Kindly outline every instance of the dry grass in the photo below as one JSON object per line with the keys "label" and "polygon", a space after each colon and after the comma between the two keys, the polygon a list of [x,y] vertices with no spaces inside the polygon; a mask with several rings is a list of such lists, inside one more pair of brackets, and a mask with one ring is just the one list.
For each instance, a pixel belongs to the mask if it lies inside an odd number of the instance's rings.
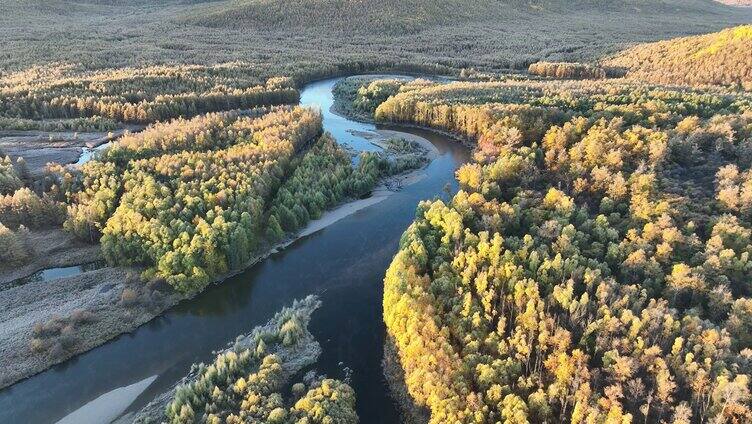
{"label": "dry grass", "polygon": [[76,347],[77,339],[77,332],[82,327],[92,323],[97,319],[91,311],[80,309],[76,309],[67,317],[53,316],[48,322],[38,322],[33,328],[32,336],[29,346],[30,350],[34,353],[40,354],[47,352],[54,358],[60,357],[71,351]]}

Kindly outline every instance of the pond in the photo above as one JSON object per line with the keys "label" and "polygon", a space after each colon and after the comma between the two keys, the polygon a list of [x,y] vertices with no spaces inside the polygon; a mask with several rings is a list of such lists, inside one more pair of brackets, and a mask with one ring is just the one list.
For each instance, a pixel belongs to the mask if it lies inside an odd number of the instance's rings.
{"label": "pond", "polygon": [[106,263],[102,262],[93,262],[90,263],[65,267],[60,267],[44,269],[36,272],[26,277],[20,278],[12,281],[3,287],[3,290],[13,287],[15,287],[34,282],[47,281],[59,278],[70,277],[89,271],[95,270],[106,266]]}

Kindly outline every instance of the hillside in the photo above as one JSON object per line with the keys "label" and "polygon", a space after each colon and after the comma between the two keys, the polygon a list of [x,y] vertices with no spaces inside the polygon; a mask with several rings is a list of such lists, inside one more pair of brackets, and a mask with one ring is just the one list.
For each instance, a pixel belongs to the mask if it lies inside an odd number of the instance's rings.
{"label": "hillside", "polygon": [[605,62],[608,65],[629,69],[628,77],[658,83],[681,84],[702,84],[741,85],[748,89],[752,86],[752,25],[745,25],[702,36],[693,36],[646,44],[636,46],[618,54]]}
{"label": "hillside", "polygon": [[309,27],[353,33],[380,31],[396,34],[416,32],[439,26],[451,26],[471,22],[481,22],[489,24],[493,28],[500,28],[518,14],[523,14],[532,19],[551,18],[555,15],[562,16],[584,10],[592,13],[617,12],[637,14],[669,12],[678,14],[711,13],[723,13],[721,7],[712,2],[697,0],[679,2],[673,0],[648,2],[637,0],[595,2],[590,0],[579,0],[566,2],[558,0],[491,0],[438,2],[422,0],[387,0],[383,1],[367,0],[229,0],[211,3],[209,7],[194,9],[185,15],[183,21],[211,27],[226,26],[251,29],[273,25],[296,28]]}
{"label": "hillside", "polygon": [[88,68],[103,68],[165,64],[209,64],[241,60],[255,64],[269,75],[289,75],[303,79],[340,72],[356,73],[366,69],[392,67],[409,71],[418,65],[434,72],[445,67],[487,69],[524,69],[535,61],[593,61],[633,44],[711,32],[752,21],[752,10],[727,7],[711,0],[678,1],[604,0],[495,0],[436,2],[424,0],[310,0],[225,0],[221,1],[161,0],[153,3],[140,0],[30,0],[0,0],[4,12],[0,18],[0,70],[19,70],[55,62],[85,63]]}
{"label": "hillside", "polygon": [[[498,16],[498,1],[490,0],[481,0],[473,2],[427,2],[423,0],[397,0],[375,1],[340,0],[317,0],[313,1],[293,0],[234,0],[214,3],[208,7],[197,9],[185,15],[182,21],[210,27],[257,28],[278,25],[282,27],[302,28],[306,27],[325,28],[346,32],[385,31],[391,33],[414,32],[427,28],[451,23],[475,21],[492,16]],[[519,6],[527,7],[522,1]]]}

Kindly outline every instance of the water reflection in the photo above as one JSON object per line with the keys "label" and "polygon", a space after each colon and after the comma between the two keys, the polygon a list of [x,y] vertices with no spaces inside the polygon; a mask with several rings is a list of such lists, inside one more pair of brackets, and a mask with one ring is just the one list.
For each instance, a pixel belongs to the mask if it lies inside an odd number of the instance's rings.
{"label": "water reflection", "polygon": [[[352,383],[357,395],[357,411],[363,423],[397,422],[398,418],[396,409],[389,397],[381,370],[381,361],[385,331],[382,319],[382,281],[385,271],[397,249],[400,236],[413,219],[416,205],[420,200],[441,196],[446,183],[454,184],[453,171],[469,158],[466,149],[444,137],[418,130],[404,130],[424,136],[436,145],[440,155],[425,169],[426,177],[383,201],[339,221],[323,230],[306,237],[257,265],[185,302],[131,334],[122,336],[100,347],[79,356],[77,361],[58,366],[0,392],[0,422],[53,423],[104,394],[152,376],[158,376],[127,410],[138,409],[187,373],[192,363],[210,360],[212,351],[267,320],[282,307],[309,294],[319,294],[324,304],[313,316],[311,330],[324,350],[315,369],[332,377],[343,378],[345,366],[352,370]],[[377,127],[347,120],[329,112],[332,100],[331,89],[336,79],[313,83],[302,92],[301,104],[322,107],[325,128],[340,141],[361,148],[376,148],[365,140],[350,133],[348,129],[370,131]]]}
{"label": "water reflection", "polygon": [[54,279],[74,276],[82,273],[99,269],[107,265],[101,261],[91,263],[66,267],[58,267],[41,270],[29,276],[15,280],[14,280],[7,285],[2,289],[7,289],[11,287],[15,287],[34,282],[48,281]]}

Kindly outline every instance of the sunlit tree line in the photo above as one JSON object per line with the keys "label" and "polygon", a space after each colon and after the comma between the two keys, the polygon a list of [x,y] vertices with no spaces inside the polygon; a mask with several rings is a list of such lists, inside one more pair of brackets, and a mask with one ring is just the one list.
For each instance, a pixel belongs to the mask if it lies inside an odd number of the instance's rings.
{"label": "sunlit tree line", "polygon": [[87,131],[92,132],[97,131],[101,132],[114,130],[118,128],[118,124],[111,119],[96,116],[94,117],[60,120],[39,120],[15,118],[0,117],[0,129],[6,130],[29,131],[46,131],[50,132],[75,131]]}
{"label": "sunlit tree line", "polygon": [[[687,116],[711,118],[719,112],[742,115],[752,109],[752,96],[746,93],[737,93],[720,89],[668,89],[644,84],[615,81],[509,81],[479,83],[459,82],[448,84],[426,84],[426,81],[419,80],[403,85],[398,93],[379,105],[374,114],[376,119],[417,124],[435,127],[476,139],[488,128],[500,120],[499,116],[509,115],[506,119],[522,120],[525,126],[539,133],[546,132],[548,122],[562,123],[575,116],[585,116],[591,119],[620,117],[628,125],[637,124],[648,127],[674,127]],[[554,116],[537,118],[542,113]]]}
{"label": "sunlit tree line", "polygon": [[621,67],[629,70],[628,77],[656,83],[671,84],[704,85],[708,84],[723,85],[743,88],[749,90],[752,86],[752,58],[748,53],[752,47],[752,25],[744,25],[710,34],[680,38],[638,45],[617,54],[605,61],[607,65]]}
{"label": "sunlit tree line", "polygon": [[296,103],[298,99],[298,93],[289,78],[273,77],[265,81],[258,79],[258,72],[250,65],[240,62],[211,66],[186,65],[170,67],[162,66],[139,68],[128,68],[90,72],[72,66],[47,69],[31,68],[25,72],[13,74],[0,80],[0,116],[7,118],[40,119],[75,119],[82,123],[81,118],[103,119],[123,123],[149,123],[215,111],[237,109],[249,109],[257,106]]}
{"label": "sunlit tree line", "polygon": [[143,131],[133,134],[127,134],[122,137],[110,148],[104,152],[103,159],[115,162],[120,165],[124,165],[133,160],[141,159],[188,150],[195,151],[205,151],[225,148],[238,143],[238,140],[249,139],[253,137],[253,133],[267,122],[251,119],[277,109],[256,108],[241,116],[234,112],[211,113],[188,119],[180,118],[162,123],[153,124]]}
{"label": "sunlit tree line", "polygon": [[417,405],[428,408],[432,422],[673,422],[746,422],[751,420],[752,327],[752,262],[752,223],[747,206],[752,128],[746,96],[720,91],[685,91],[637,85],[631,93],[623,83],[569,82],[557,88],[545,82],[456,83],[401,90],[376,108],[376,119],[418,124],[449,131],[475,141],[473,161],[456,171],[460,190],[450,201],[422,202],[385,277],[384,316],[390,338],[396,346],[410,396]]}
{"label": "sunlit tree line", "polygon": [[528,72],[533,75],[545,77],[549,77],[563,79],[603,79],[607,77],[606,70],[600,67],[587,64],[558,62],[537,62],[529,65]]}

